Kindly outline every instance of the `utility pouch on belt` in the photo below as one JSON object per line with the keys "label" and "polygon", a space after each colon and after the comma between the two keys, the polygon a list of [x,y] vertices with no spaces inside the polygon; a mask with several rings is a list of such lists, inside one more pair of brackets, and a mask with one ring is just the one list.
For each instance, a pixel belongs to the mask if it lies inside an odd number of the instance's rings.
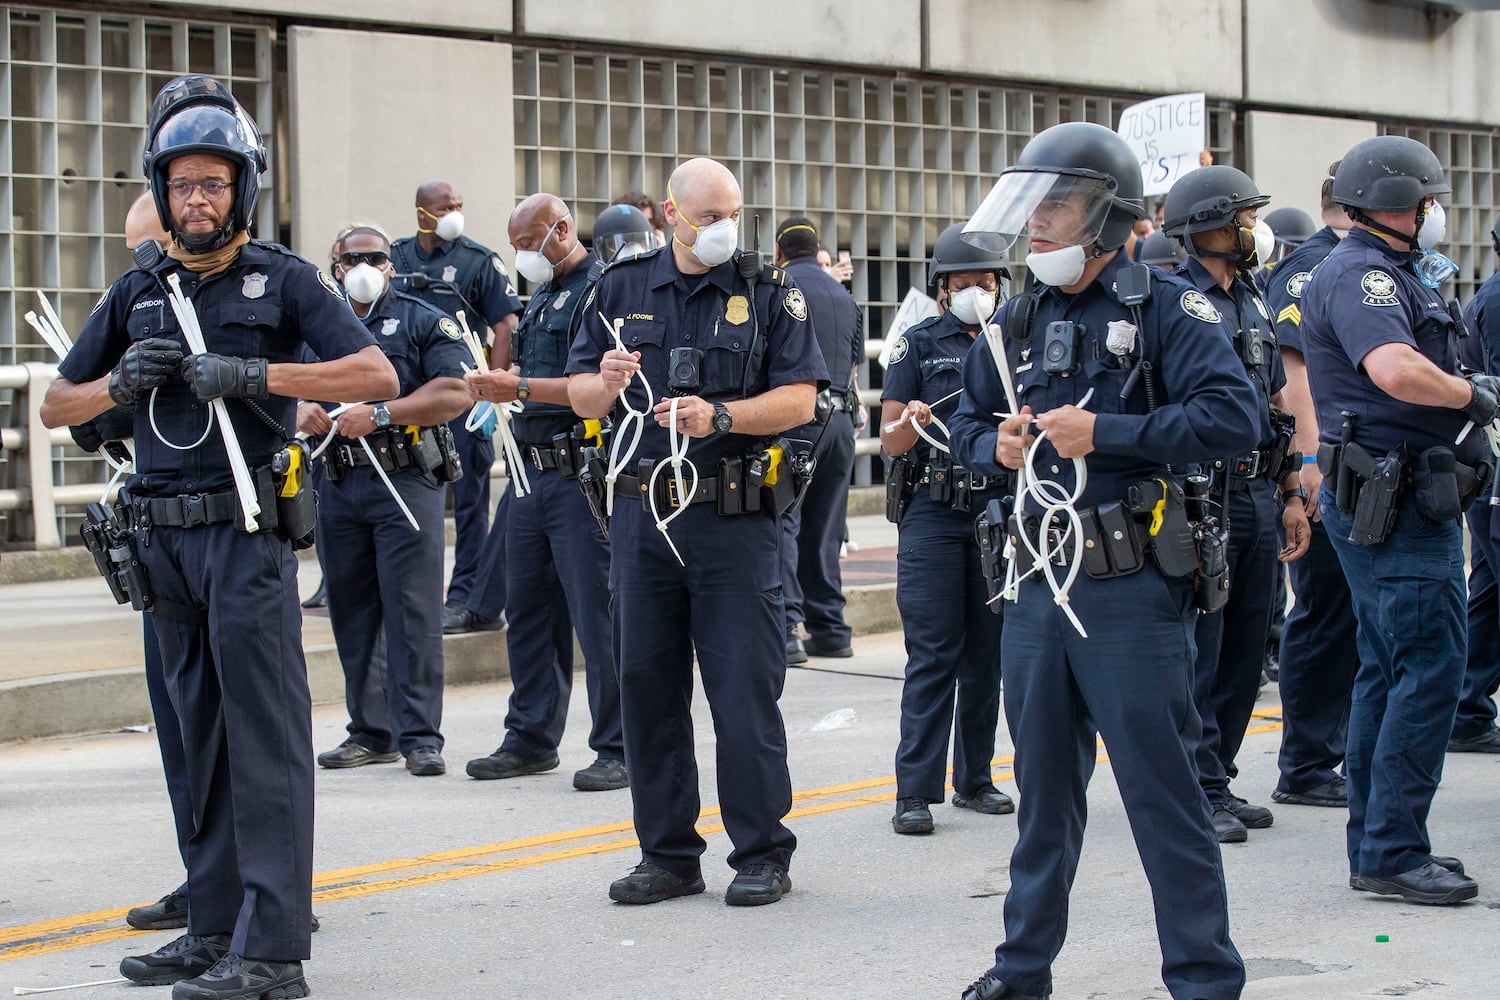
{"label": "utility pouch on belt", "polygon": [[1123,503],[1117,501],[1080,511],[1083,543],[1083,568],[1091,578],[1104,579],[1129,575],[1138,572],[1144,565],[1144,557],[1139,528],[1130,512]]}
{"label": "utility pouch on belt", "polygon": [[1227,561],[1228,534],[1225,529],[1215,526],[1201,529],[1198,540],[1199,566],[1194,579],[1194,604],[1199,611],[1210,614],[1220,611],[1227,603],[1229,592],[1229,581]]}
{"label": "utility pouch on belt", "polygon": [[457,446],[451,430],[447,424],[440,424],[431,429],[441,457],[441,463],[431,470],[439,482],[453,483],[461,479],[464,473]]}
{"label": "utility pouch on belt", "polygon": [[1293,451],[1292,446],[1295,436],[1296,424],[1295,415],[1272,407],[1270,411],[1270,422],[1273,433],[1273,440],[1268,449],[1269,457],[1267,465],[1268,475],[1279,485],[1287,476],[1300,470],[1300,453]]}
{"label": "utility pouch on belt", "polygon": [[125,506],[107,507],[98,502],[87,505],[80,532],[83,543],[94,558],[96,566],[118,604],[128,603],[137,611],[151,611],[153,602],[144,568],[136,558],[134,536],[122,514]]}
{"label": "utility pouch on belt", "polygon": [[1187,515],[1183,488],[1174,481],[1158,478],[1132,485],[1128,491],[1128,506],[1131,514],[1148,519],[1146,548],[1162,575],[1171,578],[1183,577],[1198,571],[1199,563],[1193,526]]}
{"label": "utility pouch on belt", "polygon": [[[796,498],[797,492],[790,460],[790,448],[784,439],[776,439],[764,451],[749,457],[747,473],[747,487],[753,483],[761,486],[762,502],[777,518],[785,513],[792,505]],[[747,502],[745,510],[752,509]]]}
{"label": "utility pouch on belt", "polygon": [[989,608],[993,614],[1003,615],[1002,601],[998,599],[1005,586],[1006,570],[1004,552],[1009,505],[1000,497],[989,501],[975,521],[975,534],[980,554],[982,574],[985,582]]}
{"label": "utility pouch on belt", "polygon": [[[746,513],[745,501],[752,491],[747,489],[744,482],[744,458],[732,455],[723,457],[719,462],[719,475],[721,487],[717,500],[717,512],[725,517]],[[758,509],[758,491],[755,491]]]}
{"label": "utility pouch on belt", "polygon": [[952,505],[953,464],[950,456],[934,449],[933,453],[928,463],[928,486],[930,499],[935,503],[943,505]]}
{"label": "utility pouch on belt", "polygon": [[820,425],[826,424],[834,411],[834,405],[833,390],[825,388],[816,394],[813,422]]}
{"label": "utility pouch on belt", "polygon": [[316,492],[306,480],[305,473],[308,465],[306,445],[299,441],[292,441],[274,456],[271,464],[276,490],[276,512],[282,534],[289,539],[294,549],[298,550],[313,546],[316,521]]}
{"label": "utility pouch on belt", "polygon": [[607,463],[596,448],[589,447],[583,449],[581,455],[583,462],[579,472],[578,482],[592,514],[604,535],[608,538],[608,485],[606,481]]}
{"label": "utility pouch on belt", "polygon": [[894,524],[899,524],[909,504],[911,497],[911,482],[913,463],[910,453],[894,458],[887,473],[885,488],[885,515],[887,520]]}
{"label": "utility pouch on belt", "polygon": [[1454,454],[1448,447],[1434,446],[1420,453],[1411,464],[1413,499],[1417,511],[1426,519],[1439,522],[1451,520],[1461,516],[1463,510],[1456,471],[1457,462]]}
{"label": "utility pouch on belt", "polygon": [[437,477],[439,468],[443,465],[443,458],[433,429],[427,429],[411,425],[406,428],[407,438],[411,447],[414,461],[418,468]]}
{"label": "utility pouch on belt", "polygon": [[1383,542],[1394,528],[1403,484],[1406,462],[1404,446],[1377,461],[1360,446],[1352,442],[1342,446],[1339,463],[1341,481],[1346,470],[1360,480],[1352,515],[1353,519],[1349,539],[1352,544],[1367,545]]}

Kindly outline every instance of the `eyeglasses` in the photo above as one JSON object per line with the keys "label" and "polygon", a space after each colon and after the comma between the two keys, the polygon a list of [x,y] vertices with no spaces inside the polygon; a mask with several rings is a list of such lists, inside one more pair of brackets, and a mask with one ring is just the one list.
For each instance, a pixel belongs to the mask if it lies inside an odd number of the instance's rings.
{"label": "eyeglasses", "polygon": [[359,252],[355,251],[346,251],[339,255],[338,260],[339,264],[348,270],[363,263],[376,268],[383,268],[389,261],[388,252],[378,251]]}
{"label": "eyeglasses", "polygon": [[233,187],[233,183],[215,179],[209,179],[198,182],[194,182],[184,179],[176,179],[168,183],[167,187],[170,194],[175,199],[184,201],[188,199],[195,190],[200,190],[206,199],[213,201],[217,200]]}

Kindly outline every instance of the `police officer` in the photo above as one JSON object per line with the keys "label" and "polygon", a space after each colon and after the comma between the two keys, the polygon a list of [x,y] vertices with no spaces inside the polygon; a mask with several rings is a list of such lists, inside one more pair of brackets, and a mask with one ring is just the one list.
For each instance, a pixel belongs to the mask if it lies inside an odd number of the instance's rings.
{"label": "police officer", "polygon": [[[1290,461],[1291,428],[1284,423],[1282,389],[1286,381],[1275,342],[1270,314],[1252,279],[1256,250],[1253,240],[1257,210],[1269,201],[1245,173],[1228,165],[1215,165],[1188,172],[1173,185],[1166,198],[1165,230],[1183,243],[1190,260],[1176,273],[1199,291],[1227,318],[1235,349],[1258,396],[1258,445],[1249,454],[1226,456],[1210,464],[1210,493],[1222,503],[1228,520],[1228,600],[1219,612],[1199,614],[1195,630],[1197,648],[1194,699],[1203,725],[1197,753],[1200,780],[1213,811],[1214,827],[1221,843],[1246,841],[1248,828],[1268,828],[1274,820],[1271,811],[1232,794],[1228,783],[1237,772],[1235,762],[1259,689],[1279,563],[1297,559],[1306,550],[1308,529],[1299,467]],[[1288,539],[1278,554],[1277,508]]]}
{"label": "police officer", "polygon": [[[449,181],[428,180],[416,189],[417,235],[396,240],[391,249],[397,288],[433,304],[451,317],[462,311],[470,328],[483,339],[487,329],[493,333],[491,367],[506,368],[510,363],[510,339],[522,307],[502,259],[495,252],[464,235],[463,199]],[[462,417],[449,423],[465,475],[449,485],[453,498],[455,530],[454,563],[443,613],[443,631],[449,633],[500,629],[501,619],[480,616],[465,605],[474,589],[490,520],[490,469],[495,458],[491,423],[471,433]]]}
{"label": "police officer", "polygon": [[[807,301],[808,322],[813,328],[834,386],[820,394],[812,422],[787,433],[797,447],[812,455],[813,473],[802,500],[783,519],[782,579],[786,612],[788,665],[806,663],[808,655],[843,658],[852,656],[852,631],[843,619],[845,605],[839,559],[848,507],[848,495],[854,459],[854,413],[860,407],[856,382],[857,370],[864,353],[863,316],[850,294],[817,263],[818,234],[810,218],[793,215],[777,228],[775,260],[797,284]],[[804,622],[809,636],[804,646],[795,629]]]}
{"label": "police officer", "polygon": [[1306,554],[1287,568],[1294,601],[1283,626],[1278,659],[1278,677],[1283,719],[1282,742],[1278,757],[1279,776],[1271,798],[1278,803],[1336,808],[1347,807],[1347,785],[1340,771],[1344,758],[1350,696],[1358,661],[1355,617],[1344,572],[1321,521],[1317,501],[1322,479],[1316,461],[1320,427],[1308,384],[1302,328],[1302,294],[1312,272],[1348,232],[1349,218],[1331,198],[1336,161],[1321,184],[1321,220],[1324,225],[1278,263],[1265,297],[1276,323],[1277,340],[1287,380],[1283,395],[1296,422],[1296,448],[1302,455],[1301,484],[1309,496],[1310,545]]}
{"label": "police officer", "polygon": [[335,435],[322,452],[325,473],[319,499],[317,540],[328,586],[329,614],[345,675],[349,737],[338,747],[319,755],[320,766],[344,768],[405,758],[407,771],[416,776],[441,775],[445,770],[442,749],[443,650],[440,617],[444,549],[443,522],[446,441],[438,442],[446,422],[469,407],[462,366],[469,355],[456,322],[428,304],[390,288],[389,240],[378,228],[360,225],[342,234],[334,273],[353,309],[397,371],[401,384],[397,397],[344,409],[333,426],[326,408],[303,402],[298,412],[298,429],[314,436]]}
{"label": "police officer", "polygon": [[1187,254],[1181,243],[1161,231],[1155,231],[1142,242],[1138,257],[1139,262],[1161,268],[1170,273],[1187,262]]}
{"label": "police officer", "polygon": [[[169,693],[181,727],[195,829],[188,846],[188,934],[148,955],[126,958],[120,972],[137,983],[174,983],[174,1000],[262,995],[306,996],[302,962],[309,955],[313,792],[310,707],[296,590],[296,560],[276,518],[275,487],[268,468],[290,434],[295,398],[316,392],[346,400],[393,395],[396,375],[321,271],[275,244],[251,241],[248,232],[266,159],[255,126],[222,84],[186,76],[168,83],[153,105],[144,165],[161,221],[174,237],[168,256],[149,270],[133,269],[114,284],[91,316],[42,405],[48,427],[82,423],[112,406],[154,397],[154,407],[139,406],[135,420],[136,472],[128,481],[120,507],[133,526],[134,549],[154,600],[153,619]],[[200,445],[179,451],[205,432],[212,400],[223,400],[246,463],[253,470],[262,511],[252,532],[237,497],[222,430],[215,422]],[[190,355],[167,297],[175,280],[199,317],[208,352]],[[291,363],[303,342],[327,360],[317,364]]]}
{"label": "police officer", "polygon": [[[573,775],[575,789],[600,792],[628,786],[620,718],[620,696],[610,613],[608,543],[576,481],[586,447],[604,445],[599,424],[582,422],[568,406],[568,383],[564,375],[574,317],[586,291],[596,257],[579,242],[576,225],[566,203],[551,194],[539,193],[522,200],[507,223],[519,270],[535,289],[513,340],[514,369],[469,374],[468,388],[474,400],[524,403],[511,426],[528,468],[529,491],[511,498],[506,526],[506,595],[511,623],[506,636],[513,687],[502,745],[489,755],[469,761],[466,773],[478,779],[502,779],[556,769],[572,683],[571,623],[584,653],[589,705],[593,723],[588,741],[597,759]],[[568,635],[564,658],[555,647],[554,635]]]}
{"label": "police officer", "polygon": [[1137,509],[1180,509],[1169,467],[1256,448],[1259,403],[1215,308],[1199,290],[1175,277],[1129,262],[1120,251],[1133,220],[1144,215],[1140,166],[1124,139],[1098,124],[1067,123],[1044,130],[1028,143],[965,228],[982,246],[1001,251],[1024,231],[1033,290],[1010,298],[999,313],[1020,412],[997,422],[994,414],[1011,411],[990,337],[980,337],[966,357],[961,405],[950,428],[955,459],[980,475],[1021,467],[1025,450],[1033,450],[1033,470],[1073,504],[1097,544],[1090,549],[1061,529],[1039,532],[1040,497],[1029,488],[1017,504],[1026,518],[1011,533],[1022,533],[1060,582],[1080,549],[1084,563],[1061,605],[1041,564],[1021,581],[1003,633],[1004,705],[1016,753],[1020,833],[1010,863],[1011,888],[1005,903],[1005,935],[993,967],[963,993],[966,1000],[1047,996],[1052,990],[1051,965],[1065,938],[1067,905],[1084,833],[1086,789],[1102,736],[1154,896],[1166,986],[1175,1000],[1238,998],[1244,983],[1244,966],[1229,937],[1224,877],[1210,812],[1193,764],[1200,723],[1192,702],[1192,564],[1173,553],[1160,531],[1183,546],[1187,518],[1178,513],[1154,535],[1116,504],[1135,496]]}
{"label": "police officer", "polygon": [[1426,904],[1450,904],[1475,897],[1478,888],[1455,859],[1433,857],[1426,822],[1463,682],[1466,642],[1462,539],[1458,514],[1480,489],[1472,470],[1481,457],[1480,433],[1454,444],[1468,423],[1488,424],[1496,415],[1500,381],[1489,375],[1457,376],[1455,322],[1435,289],[1457,269],[1432,249],[1445,233],[1444,212],[1436,197],[1451,192],[1438,159],[1427,147],[1407,137],[1388,135],[1360,142],[1342,157],[1331,194],[1352,220],[1353,230],[1320,264],[1303,291],[1302,320],[1308,373],[1320,425],[1321,515],[1348,582],[1358,623],[1360,663],[1351,703],[1346,764],[1349,806],[1347,841],[1352,887]]}
{"label": "police officer", "polygon": [[620,655],[625,744],[641,863],[610,887],[611,898],[624,903],[649,903],[704,891],[699,860],[706,844],[694,829],[700,807],[690,711],[694,654],[714,721],[720,810],[734,848],[727,860],[737,873],[725,897],[730,905],[772,904],[790,888],[788,869],[796,839],[782,822],[792,803],[783,721],[777,704],[786,673],[777,509],[793,494],[797,475],[774,436],[811,419],[816,394],[828,381],[801,292],[782,272],[736,250],[742,199],[737,179],[718,161],[692,158],[673,171],[663,217],[673,233],[671,247],[633,257],[608,269],[583,307],[582,324],[568,361],[571,407],[585,419],[614,413],[616,436],[631,434],[636,412],[646,415],[638,447],[616,480],[610,521],[611,571]]}
{"label": "police officer", "polygon": [[1314,234],[1315,228],[1312,218],[1302,210],[1291,206],[1286,206],[1269,211],[1263,220],[1274,236],[1274,251],[1270,258],[1259,262],[1267,276],[1278,263]]}
{"label": "police officer", "polygon": [[975,516],[1009,488],[1010,475],[976,476],[918,434],[918,426],[939,442],[945,440],[940,428],[957,408],[963,361],[971,344],[994,314],[1010,272],[1003,255],[965,243],[959,223],[944,230],[937,239],[928,275],[929,290],[936,293],[941,313],[906,330],[891,351],[882,394],[881,439],[884,450],[895,459],[888,472],[888,495],[900,496],[886,511],[899,525],[897,598],[908,655],[901,701],[900,738],[896,754],[897,798],[892,824],[897,834],[925,834],[935,829],[929,805],[943,800],[950,729],[953,735],[953,805],[993,815],[1015,811],[1012,799],[993,785],[990,767],[999,715],[1001,618],[990,604],[974,530]]}
{"label": "police officer", "polygon": [[[1495,575],[1500,564],[1500,520],[1495,517],[1495,507],[1482,497],[1467,511],[1471,552],[1468,582],[1468,655],[1462,694],[1447,752],[1500,753],[1500,729],[1496,725],[1496,708],[1493,696],[1500,685],[1500,586]],[[1486,280],[1462,312],[1470,335],[1460,343],[1460,357],[1470,369],[1500,375],[1500,270]],[[1500,261],[1500,215],[1490,230],[1492,244]],[[1492,484],[1485,484],[1484,495],[1490,494]]]}

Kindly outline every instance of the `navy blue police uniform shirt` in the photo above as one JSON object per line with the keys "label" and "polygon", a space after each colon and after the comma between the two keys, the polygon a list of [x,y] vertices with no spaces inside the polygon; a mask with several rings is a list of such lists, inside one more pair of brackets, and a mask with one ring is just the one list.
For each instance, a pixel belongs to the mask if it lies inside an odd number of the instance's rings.
{"label": "navy blue police uniform shirt", "polygon": [[[532,379],[564,377],[575,316],[589,288],[589,275],[598,258],[591,251],[565,273],[536,288],[513,336],[512,358],[520,367],[520,375]],[[511,419],[517,439],[530,444],[550,445],[552,436],[569,431],[578,418],[569,407],[531,400]]]}
{"label": "navy blue police uniform shirt", "polygon": [[[240,357],[265,357],[271,364],[298,361],[304,343],[319,357],[333,360],[359,351],[375,341],[349,309],[338,286],[314,265],[276,244],[253,241],[243,247],[227,271],[200,282],[197,275],[168,258],[151,271],[135,269],[118,278],[98,304],[58,372],[77,385],[108,375],[131,342],[160,336],[176,341],[188,352],[167,296],[166,275],[175,272],[196,312],[208,352]],[[179,452],[162,443],[149,426],[150,393],[137,406],[134,426],[136,473],[127,483],[138,492],[157,495],[221,491],[234,487],[226,452],[217,429],[200,446]],[[226,406],[250,468],[267,464],[295,429],[295,399],[273,395],[256,403],[285,429],[281,434],[269,427],[237,399],[226,400]],[[177,445],[188,445],[201,435],[210,418],[209,404],[199,401],[185,382],[174,380],[158,389],[154,406],[158,428]]]}
{"label": "navy blue police uniform shirt", "polygon": [[405,397],[432,380],[441,377],[463,378],[465,362],[472,366],[472,356],[463,341],[461,327],[441,310],[413,296],[388,288],[361,321],[396,370],[400,384],[398,396]]}
{"label": "navy blue police uniform shirt", "polygon": [[[1259,440],[1257,447],[1268,447],[1274,441],[1269,414],[1270,398],[1285,386],[1286,378],[1276,339],[1270,311],[1256,287],[1242,274],[1237,275],[1230,289],[1225,289],[1196,258],[1190,258],[1187,265],[1178,269],[1178,274],[1206,295],[1224,318],[1226,328],[1231,334],[1234,350],[1257,392],[1261,403],[1257,421]],[[1260,363],[1246,363],[1245,345],[1252,340],[1259,341]]]}
{"label": "navy blue police uniform shirt", "polygon": [[[616,346],[611,331],[615,320],[623,320],[620,334],[626,351],[641,352],[640,364],[654,394],[650,399],[636,376],[622,395],[635,409],[646,411],[646,424],[636,455],[637,459],[666,459],[670,448],[668,429],[657,425],[651,408],[669,395],[669,356],[674,347],[694,347],[702,350],[702,386],[695,394],[710,402],[730,402],[793,383],[814,382],[819,390],[828,387],[828,375],[807,315],[805,296],[783,270],[767,266],[755,287],[752,303],[749,287],[731,259],[700,276],[680,273],[670,245],[609,266],[582,307],[579,330],[567,361],[566,374],[597,373],[603,353]],[[719,459],[743,454],[766,439],[732,432],[690,440],[688,455],[703,477],[716,476]],[[625,408],[619,400],[613,410],[617,434]]]}
{"label": "navy blue police uniform shirt", "polygon": [[1278,263],[1268,281],[1265,298],[1275,324],[1275,330],[1279,346],[1305,354],[1301,329],[1303,292],[1314,268],[1321,263],[1340,241],[1340,237],[1332,228],[1325,226],[1310,237]]}
{"label": "navy blue police uniform shirt", "polygon": [[407,281],[397,280],[401,290],[430,303],[451,316],[462,310],[471,330],[485,343],[489,342],[489,329],[506,316],[521,311],[522,306],[504,263],[495,252],[467,237],[461,236],[454,240],[444,241],[429,255],[414,236],[398,239],[391,246],[391,257],[399,274],[422,273],[437,283],[419,289]]}
{"label": "navy blue police uniform shirt", "polygon": [[1500,271],[1482,284],[1463,311],[1463,317],[1469,334],[1459,342],[1459,357],[1463,364],[1472,370],[1497,374],[1496,359],[1500,359]]}
{"label": "navy blue police uniform shirt", "polygon": [[832,386],[838,393],[847,390],[851,383],[850,373],[863,357],[863,328],[862,315],[852,296],[840,283],[827,274],[814,256],[804,256],[787,261],[785,271],[801,290],[808,303],[808,321],[813,327]]}
{"label": "navy blue police uniform shirt", "polygon": [[[1174,275],[1152,270],[1150,299],[1142,308],[1143,328],[1137,331],[1133,358],[1152,362],[1159,388],[1158,409],[1148,412],[1144,383],[1136,386],[1127,401],[1119,398],[1129,373],[1105,347],[1110,321],[1134,321],[1130,311],[1118,301],[1114,288],[1116,272],[1132,263],[1118,252],[1095,279],[1073,296],[1055,288],[1034,283],[1038,299],[1030,340],[1018,348],[1013,374],[1020,403],[1039,415],[1067,404],[1077,405],[1092,388],[1086,408],[1095,414],[1093,452],[1086,456],[1087,482],[1078,503],[1081,508],[1124,499],[1129,486],[1162,473],[1164,467],[1248,452],[1257,447],[1259,399],[1244,372],[1219,313],[1203,293]],[[968,351],[963,372],[964,394],[950,427],[954,457],[978,474],[999,474],[1004,468],[995,461],[998,415],[1010,409],[987,337],[980,337]],[[1048,323],[1064,320],[1084,326],[1077,348],[1078,371],[1070,375],[1045,373],[1041,351]],[[1036,446],[1034,468],[1037,475],[1056,481],[1071,493],[1075,483],[1073,466],[1043,437]],[[1002,307],[994,322],[1002,326],[1018,300],[1012,297]]]}
{"label": "navy blue police uniform shirt", "polygon": [[[974,341],[950,312],[927,318],[909,328],[898,338],[889,355],[881,399],[905,403],[919,399],[930,405],[958,391],[963,385],[963,366],[968,352]],[[956,396],[932,408],[933,414],[951,428],[951,417],[958,408],[960,397]],[[931,446],[920,436],[909,454],[925,462],[930,456]]]}
{"label": "navy blue police uniform shirt", "polygon": [[1356,228],[1320,264],[1303,290],[1302,327],[1309,378],[1323,443],[1339,443],[1344,422],[1342,410],[1356,413],[1352,440],[1371,454],[1381,457],[1406,442],[1411,455],[1438,445],[1453,448],[1461,460],[1471,463],[1479,458],[1482,435],[1470,434],[1461,447],[1453,443],[1467,422],[1460,410],[1404,402],[1384,392],[1364,371],[1362,361],[1374,349],[1394,342],[1412,347],[1445,372],[1457,374],[1456,324],[1439,293],[1423,285],[1411,268],[1412,253],[1393,249],[1383,239]]}

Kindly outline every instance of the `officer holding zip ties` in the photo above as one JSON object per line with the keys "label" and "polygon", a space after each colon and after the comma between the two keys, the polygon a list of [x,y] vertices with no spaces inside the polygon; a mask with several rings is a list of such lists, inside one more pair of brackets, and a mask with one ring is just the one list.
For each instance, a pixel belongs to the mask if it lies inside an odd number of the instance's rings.
{"label": "officer holding zip ties", "polygon": [[999,561],[984,561],[976,541],[975,517],[1012,490],[1010,472],[978,476],[952,460],[942,427],[958,406],[963,360],[1003,299],[1002,282],[1010,277],[1004,253],[975,247],[962,239],[962,223],[946,228],[936,240],[928,275],[929,290],[936,291],[942,314],[906,329],[891,351],[882,394],[882,446],[893,458],[887,473],[887,519],[899,525],[897,598],[908,656],[901,700],[900,739],[895,758],[897,785],[893,830],[902,835],[931,833],[935,828],[929,804],[943,801],[950,731],[953,737],[953,806],[992,815],[1014,812],[1013,800],[994,786],[990,768],[999,717],[1001,602],[990,603],[985,571]]}
{"label": "officer holding zip ties", "polygon": [[395,397],[337,409],[336,416],[314,401],[299,405],[297,429],[312,435],[324,467],[316,538],[328,588],[328,611],[346,680],[349,737],[339,746],[318,756],[320,766],[344,768],[405,758],[407,771],[416,776],[443,775],[441,722],[443,698],[442,604],[444,485],[462,473],[447,422],[470,406],[462,378],[468,352],[457,323],[438,309],[392,288],[389,238],[374,226],[355,226],[340,236],[334,272],[354,311],[398,372],[401,390]]}
{"label": "officer holding zip ties", "polygon": [[1024,233],[1032,288],[1009,299],[966,357],[961,405],[950,428],[954,459],[980,475],[1017,471],[1017,509],[1004,535],[1012,560],[1002,651],[1005,711],[1015,749],[1019,828],[1004,911],[1005,937],[992,968],[962,993],[965,1000],[1048,996],[1052,990],[1051,966],[1065,939],[1068,903],[1084,832],[1087,788],[1103,740],[1153,894],[1166,985],[1174,1000],[1233,1000],[1244,987],[1244,966],[1229,936],[1227,900],[1218,843],[1193,760],[1201,723],[1191,701],[1195,583],[1204,591],[1222,566],[1202,565],[1203,504],[1191,503],[1170,468],[1256,448],[1259,404],[1218,314],[1189,283],[1127,260],[1120,251],[1135,220],[1143,216],[1141,167],[1124,139],[1101,125],[1077,122],[1050,127],[1031,140],[966,225],[964,234],[979,247],[1002,252]]}
{"label": "officer holding zip ties", "polygon": [[[1306,553],[1309,536],[1305,491],[1300,488],[1300,455],[1291,449],[1296,427],[1280,392],[1286,383],[1269,311],[1251,276],[1258,254],[1253,238],[1258,209],[1269,202],[1248,175],[1230,165],[1212,165],[1184,174],[1167,194],[1164,230],[1183,244],[1190,259],[1176,273],[1201,293],[1189,300],[1194,309],[1218,312],[1227,318],[1236,352],[1259,398],[1257,448],[1247,454],[1223,456],[1203,466],[1205,475],[1191,480],[1213,497],[1226,569],[1220,590],[1196,623],[1197,666],[1194,697],[1203,726],[1197,753],[1200,781],[1212,807],[1215,830],[1221,843],[1245,842],[1248,830],[1272,826],[1272,811],[1232,794],[1228,782],[1238,773],[1235,763],[1258,693],[1280,562],[1291,562]],[[1278,553],[1277,510],[1286,532],[1286,544]]]}
{"label": "officer holding zip ties", "polygon": [[1473,898],[1479,889],[1456,858],[1433,855],[1426,822],[1441,770],[1464,676],[1467,642],[1461,515],[1492,482],[1481,429],[1493,421],[1500,402],[1500,378],[1484,374],[1459,375],[1456,336],[1461,324],[1438,290],[1458,269],[1433,247],[1445,236],[1445,214],[1438,197],[1451,191],[1436,155],[1416,140],[1387,134],[1358,144],[1345,153],[1334,176],[1332,198],[1351,218],[1352,230],[1316,269],[1303,291],[1302,323],[1309,380],[1320,429],[1318,463],[1324,477],[1319,503],[1323,522],[1345,571],[1357,619],[1360,660],[1351,701],[1346,754],[1349,816],[1347,842],[1351,888],[1428,904],[1450,904]]}
{"label": "officer holding zip ties", "polygon": [[[120,973],[142,985],[174,983],[174,1000],[308,994],[302,966],[310,947],[313,788],[310,705],[291,541],[311,529],[311,494],[287,489],[295,399],[316,394],[346,401],[391,397],[399,388],[394,370],[347,307],[332,279],[278,245],[250,240],[248,232],[266,159],[256,127],[221,83],[190,75],[170,82],[153,102],[143,166],[162,222],[174,238],[166,257],[149,269],[135,269],[116,281],[93,313],[42,404],[47,426],[79,425],[116,404],[138,403],[134,427],[136,470],[114,508],[90,524],[94,537],[104,536],[107,563],[135,606],[151,610],[169,693],[180,721],[195,830],[188,844],[188,933],[153,953],[125,959]],[[313,365],[293,362],[304,342],[325,360]]]}
{"label": "officer holding zip ties", "polygon": [[614,412],[614,435],[608,451],[590,461],[581,480],[597,513],[608,519],[625,741],[641,863],[610,887],[611,899],[640,905],[705,891],[699,862],[706,844],[694,828],[700,806],[690,711],[695,657],[713,718],[721,812],[734,849],[727,860],[737,873],[725,897],[730,906],[773,903],[790,889],[788,870],[796,839],[782,822],[792,803],[785,734],[778,704],[786,673],[777,517],[792,503],[807,472],[788,461],[777,435],[812,419],[815,396],[829,381],[801,292],[782,270],[763,265],[758,253],[736,252],[742,196],[735,176],[719,162],[700,157],[681,164],[672,175],[663,216],[673,234],[671,246],[612,264],[584,304],[580,330],[568,360],[570,402],[579,417],[597,419]]}

